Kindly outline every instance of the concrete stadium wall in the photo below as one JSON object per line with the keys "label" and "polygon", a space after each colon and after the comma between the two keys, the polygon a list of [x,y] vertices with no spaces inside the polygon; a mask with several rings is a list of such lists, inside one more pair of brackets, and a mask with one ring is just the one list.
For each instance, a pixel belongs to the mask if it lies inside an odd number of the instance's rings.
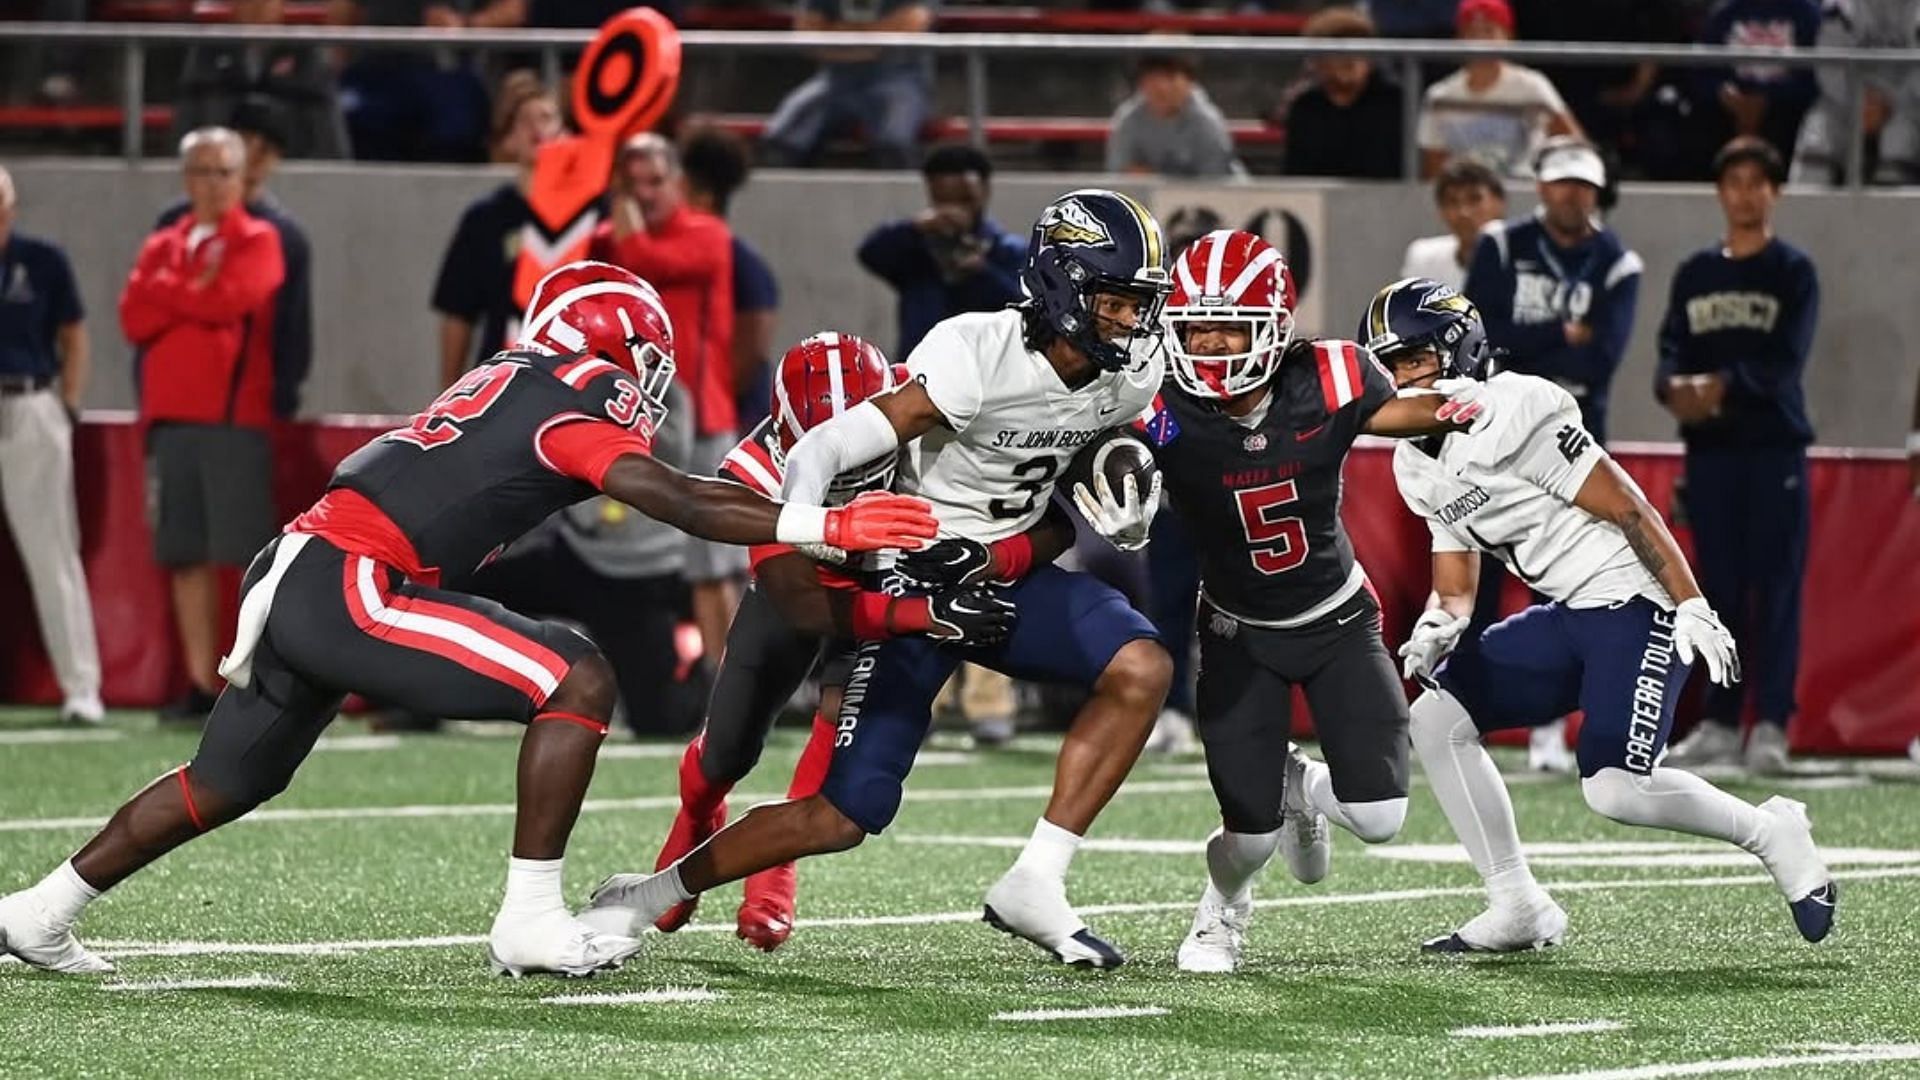
{"label": "concrete stadium wall", "polygon": [[[442,250],[464,205],[504,179],[504,173],[466,168],[313,165],[286,168],[273,189],[307,228],[314,248],[317,355],[305,397],[307,413],[410,413],[435,392],[435,323],[427,302]],[[1899,447],[1907,430],[1920,350],[1920,194],[1793,193],[1782,203],[1780,233],[1811,252],[1822,273],[1823,307],[1808,383],[1813,416],[1826,446]],[[828,326],[870,335],[890,349],[894,338],[891,294],[856,265],[852,251],[871,224],[920,208],[919,178],[858,173],[765,172],[737,198],[733,222],[772,262],[784,292],[780,336],[785,340]],[[97,351],[90,407],[128,407],[133,400],[129,351],[118,332],[114,308],[125,273],[158,209],[177,196],[180,181],[171,162],[129,169],[118,162],[49,160],[9,163],[21,192],[21,228],[63,242],[74,259]],[[1373,290],[1396,275],[1406,240],[1438,231],[1427,191],[1410,186],[1265,182],[1199,191],[1134,182],[1128,188],[1158,208],[1216,199],[1233,225],[1244,207],[1284,204],[1298,216],[1312,240],[1312,330],[1346,336]],[[1650,398],[1654,335],[1678,260],[1717,235],[1721,220],[1710,190],[1702,186],[1628,186],[1612,221],[1648,265],[1632,348],[1615,384],[1612,427],[1615,440],[1670,440],[1674,425]],[[1052,197],[1098,177],[1007,174],[997,180],[993,208],[1001,222],[1022,229]],[[1531,193],[1515,192],[1514,211],[1531,206]]]}

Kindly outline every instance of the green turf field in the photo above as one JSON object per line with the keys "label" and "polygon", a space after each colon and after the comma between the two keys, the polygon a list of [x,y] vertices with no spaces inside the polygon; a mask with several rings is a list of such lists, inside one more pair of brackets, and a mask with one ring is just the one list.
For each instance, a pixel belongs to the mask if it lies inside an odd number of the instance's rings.
{"label": "green turf field", "polygon": [[[1172,963],[1204,874],[1198,844],[1215,822],[1198,759],[1144,761],[1074,866],[1069,894],[1131,961],[1113,974],[1073,973],[977,922],[981,894],[1010,861],[1043,803],[1053,758],[1044,739],[992,754],[937,746],[909,783],[909,800],[891,833],[853,852],[802,866],[800,930],[778,955],[756,954],[731,935],[737,888],[710,896],[690,932],[650,938],[651,950],[627,970],[581,982],[490,977],[481,944],[503,880],[515,740],[495,737],[372,737],[343,724],[271,810],[185,848],[92,908],[81,931],[121,966],[106,980],[65,979],[0,965],[0,1076],[322,1077],[476,1075],[583,1077],[1196,1076],[1684,1076],[1920,1076],[1920,768],[1886,764],[1872,776],[1799,777],[1778,788],[1806,801],[1844,882],[1839,927],[1823,946],[1804,945],[1758,865],[1729,849],[1613,826],[1587,813],[1572,782],[1521,777],[1514,798],[1539,873],[1574,919],[1566,946],[1543,955],[1464,962],[1420,957],[1415,945],[1479,910],[1474,879],[1429,797],[1418,789],[1403,837],[1377,850],[1337,835],[1333,875],[1315,888],[1268,876],[1242,974],[1229,978],[1182,976]],[[0,892],[27,885],[69,853],[126,794],[191,753],[192,736],[156,733],[144,716],[120,716],[94,739],[45,741],[20,713],[0,721]],[[668,820],[676,746],[610,743],[569,858],[569,895],[580,899],[605,872],[649,868]],[[799,742],[786,734],[747,786],[760,796],[781,789]],[[1001,1020],[1003,1012],[1125,1009],[1102,1019]],[[1578,1032],[1485,1036],[1461,1030],[1579,1023]],[[654,1000],[568,1004],[568,999],[651,993]],[[1757,801],[1770,787],[1731,785]]]}

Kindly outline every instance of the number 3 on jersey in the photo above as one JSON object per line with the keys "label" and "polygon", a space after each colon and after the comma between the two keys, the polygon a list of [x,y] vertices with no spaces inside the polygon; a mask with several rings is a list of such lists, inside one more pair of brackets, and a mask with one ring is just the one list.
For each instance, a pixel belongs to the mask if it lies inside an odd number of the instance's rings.
{"label": "number 3 on jersey", "polygon": [[492,364],[472,370],[445,391],[427,408],[413,417],[409,427],[388,433],[385,438],[412,444],[425,450],[448,444],[462,435],[460,425],[480,417],[498,400],[520,368],[513,364]]}
{"label": "number 3 on jersey", "polygon": [[1234,497],[1245,534],[1250,546],[1249,556],[1256,569],[1265,574],[1279,574],[1299,566],[1307,557],[1307,540],[1303,519],[1294,516],[1280,517],[1275,512],[1297,500],[1296,482],[1289,480],[1236,491]]}

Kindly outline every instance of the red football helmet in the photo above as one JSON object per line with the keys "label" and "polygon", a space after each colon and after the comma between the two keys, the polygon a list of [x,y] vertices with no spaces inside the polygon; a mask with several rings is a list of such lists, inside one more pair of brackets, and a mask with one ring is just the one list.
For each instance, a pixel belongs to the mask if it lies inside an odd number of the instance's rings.
{"label": "red football helmet", "polygon": [[[829,331],[815,334],[792,346],[781,359],[774,376],[770,409],[776,436],[778,462],[784,470],[784,457],[807,431],[876,395],[899,386],[902,377],[876,346],[856,336]],[[841,474],[830,487],[831,494],[845,497],[886,486],[891,481],[896,457],[889,455]]]}
{"label": "red football helmet", "polygon": [[[1241,231],[1215,230],[1191,244],[1175,259],[1172,292],[1162,316],[1175,379],[1186,392],[1202,398],[1229,399],[1259,388],[1272,378],[1294,333],[1295,286],[1282,253],[1258,235]],[[1194,323],[1246,323],[1250,339],[1246,351],[1223,354],[1196,354],[1187,349],[1188,332]]]}
{"label": "red football helmet", "polygon": [[546,274],[536,285],[525,314],[517,346],[557,355],[588,355],[601,357],[635,377],[651,411],[664,416],[666,394],[675,372],[672,324],[654,287],[628,270],[602,262],[583,260],[562,265]]}

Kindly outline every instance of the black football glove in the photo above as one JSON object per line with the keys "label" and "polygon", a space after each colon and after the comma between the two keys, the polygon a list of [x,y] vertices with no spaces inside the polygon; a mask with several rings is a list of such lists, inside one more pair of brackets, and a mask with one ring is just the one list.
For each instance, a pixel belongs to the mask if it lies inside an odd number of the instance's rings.
{"label": "black football glove", "polygon": [[970,539],[954,538],[940,541],[924,549],[904,553],[895,566],[895,570],[909,588],[920,591],[933,592],[981,584],[991,581],[994,559],[986,545]]}
{"label": "black football glove", "polygon": [[1012,632],[1017,620],[1016,607],[996,590],[985,586],[970,586],[938,593],[928,598],[930,625],[925,634],[934,640],[968,646],[988,646],[1004,641]]}

